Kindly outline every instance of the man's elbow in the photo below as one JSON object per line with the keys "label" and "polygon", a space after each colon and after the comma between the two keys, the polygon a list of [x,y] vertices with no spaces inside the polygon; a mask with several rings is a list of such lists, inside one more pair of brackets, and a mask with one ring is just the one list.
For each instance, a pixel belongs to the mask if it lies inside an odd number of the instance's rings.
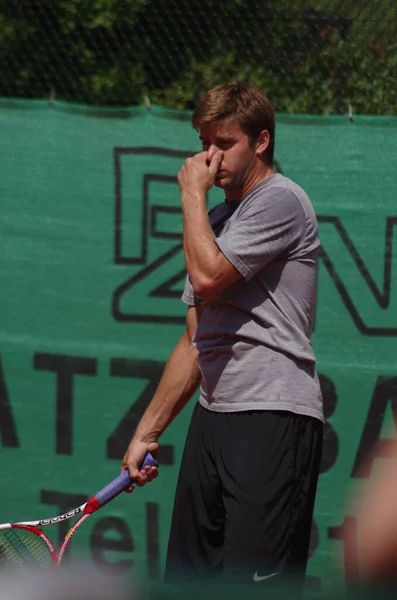
{"label": "man's elbow", "polygon": [[200,298],[205,300],[211,298],[221,291],[219,285],[215,279],[205,276],[199,276],[192,279],[191,278],[194,291],[196,296]]}

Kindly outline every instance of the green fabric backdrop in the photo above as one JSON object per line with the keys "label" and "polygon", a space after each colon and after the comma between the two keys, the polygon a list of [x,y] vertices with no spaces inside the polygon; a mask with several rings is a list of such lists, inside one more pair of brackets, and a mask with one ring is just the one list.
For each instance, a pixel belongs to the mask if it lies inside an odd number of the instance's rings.
{"label": "green fabric backdrop", "polygon": [[[189,115],[160,109],[98,110],[56,103],[0,101],[0,199],[1,204],[0,317],[0,421],[2,469],[0,484],[0,521],[47,517],[74,506],[118,473],[120,461],[135,423],[149,400],[171,350],[183,330],[185,308],[180,299],[184,271],[181,243],[181,215],[176,174],[185,157],[200,149],[198,138],[190,126]],[[343,582],[343,555],[339,526],[355,514],[347,503],[351,493],[364,483],[388,453],[387,440],[394,435],[392,416],[397,407],[397,311],[395,243],[397,171],[397,119],[358,117],[353,124],[345,117],[277,116],[276,157],[279,169],[307,189],[317,213],[322,244],[317,318],[313,342],[324,392],[327,420],[323,462],[315,513],[309,574],[312,589],[325,589],[339,579]],[[193,401],[171,426],[162,439],[161,476],[155,483],[116,500],[88,522],[76,536],[72,551],[94,561],[98,568],[159,579],[163,569],[175,482]],[[383,439],[379,457],[364,468],[365,458],[376,440]],[[209,191],[209,206],[223,199],[218,189]],[[65,523],[55,529],[55,539],[68,528]]]}

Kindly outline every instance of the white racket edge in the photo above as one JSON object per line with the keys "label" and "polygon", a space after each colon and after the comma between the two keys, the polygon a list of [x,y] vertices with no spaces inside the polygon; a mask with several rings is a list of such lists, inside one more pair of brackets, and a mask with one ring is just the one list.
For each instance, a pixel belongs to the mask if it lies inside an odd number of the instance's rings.
{"label": "white racket edge", "polygon": [[85,507],[87,506],[87,502],[69,512],[48,519],[32,521],[24,521],[20,522],[4,523],[0,524],[0,530],[10,528],[14,525],[37,527],[45,526],[55,524],[62,521],[67,520],[75,516],[84,511]]}

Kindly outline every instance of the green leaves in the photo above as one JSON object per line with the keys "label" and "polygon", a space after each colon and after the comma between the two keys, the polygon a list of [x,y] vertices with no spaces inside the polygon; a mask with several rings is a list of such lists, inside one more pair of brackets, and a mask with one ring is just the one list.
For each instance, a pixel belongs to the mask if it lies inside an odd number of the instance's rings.
{"label": "green leaves", "polygon": [[302,11],[324,10],[322,0],[223,0],[221,10],[216,0],[0,0],[0,59],[1,63],[0,96],[47,97],[53,89],[57,98],[68,101],[100,105],[142,105],[145,93],[153,103],[182,110],[192,109],[203,92],[213,85],[231,79],[249,80],[263,87],[278,112],[326,114],[346,113],[350,102],[355,112],[371,114],[396,114],[396,97],[397,40],[392,26],[397,14],[394,0],[369,0],[360,13],[355,2],[346,2],[342,15],[339,0],[328,0],[326,13],[350,18],[351,26],[347,36],[335,25],[328,25],[320,19],[317,24],[303,20]]}

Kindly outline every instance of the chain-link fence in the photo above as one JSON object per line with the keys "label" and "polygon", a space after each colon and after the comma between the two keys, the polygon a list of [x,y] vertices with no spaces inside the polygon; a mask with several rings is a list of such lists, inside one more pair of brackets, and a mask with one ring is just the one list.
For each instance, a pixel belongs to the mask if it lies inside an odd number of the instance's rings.
{"label": "chain-link fence", "polygon": [[350,110],[363,114],[397,114],[397,0],[221,0],[71,0],[0,0],[0,96],[34,98],[49,97],[86,104],[128,106],[148,102],[178,109],[191,109],[202,92],[218,82],[234,79],[256,82],[267,92],[278,112],[326,114],[346,113]]}

